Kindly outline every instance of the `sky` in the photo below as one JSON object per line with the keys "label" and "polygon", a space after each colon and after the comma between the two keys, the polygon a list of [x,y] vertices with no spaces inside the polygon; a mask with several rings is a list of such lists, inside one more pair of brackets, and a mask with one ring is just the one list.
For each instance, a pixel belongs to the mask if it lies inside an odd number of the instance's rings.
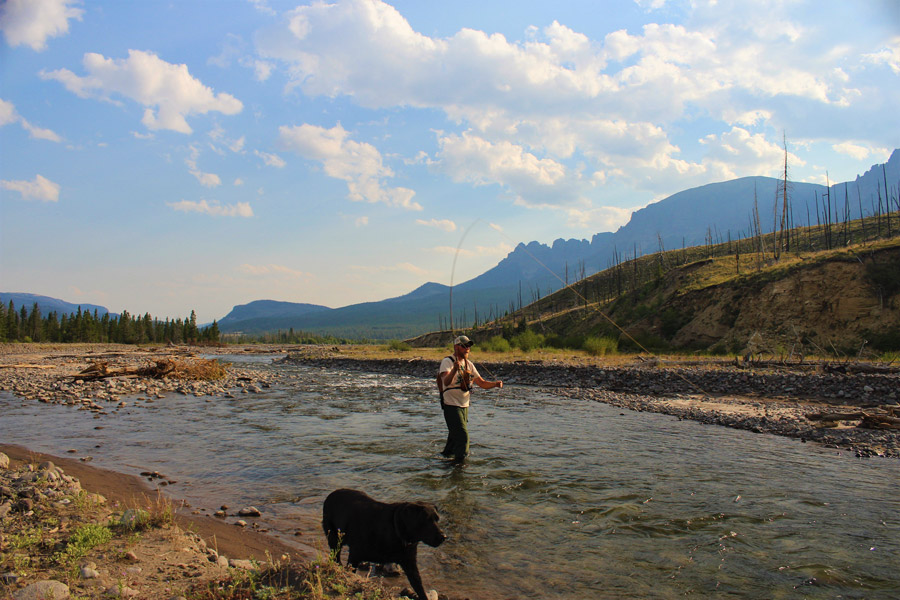
{"label": "sky", "polygon": [[263,298],[338,307],[402,295],[427,282],[459,283],[491,269],[521,242],[587,238],[625,225],[633,211],[687,188],[749,175],[779,176],[787,143],[791,179],[819,183],[851,180],[900,147],[900,8],[898,0],[749,0],[398,1],[154,0],[4,0],[0,13],[0,291],[34,293],[162,318],[197,314],[200,323],[222,318],[236,305]]}

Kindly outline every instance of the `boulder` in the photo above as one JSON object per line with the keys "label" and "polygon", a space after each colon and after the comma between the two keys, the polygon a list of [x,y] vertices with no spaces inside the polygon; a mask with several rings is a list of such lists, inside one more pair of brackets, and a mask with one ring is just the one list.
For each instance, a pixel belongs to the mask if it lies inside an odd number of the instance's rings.
{"label": "boulder", "polygon": [[42,580],[31,584],[15,592],[12,596],[14,600],[63,600],[69,598],[70,594],[68,586],[58,581],[52,580]]}

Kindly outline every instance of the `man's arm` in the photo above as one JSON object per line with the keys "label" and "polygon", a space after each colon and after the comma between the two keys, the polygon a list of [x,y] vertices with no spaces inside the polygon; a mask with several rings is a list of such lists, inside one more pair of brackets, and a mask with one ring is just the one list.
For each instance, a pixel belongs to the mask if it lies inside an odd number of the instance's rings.
{"label": "man's arm", "polygon": [[443,385],[445,388],[449,387],[452,383],[455,376],[459,368],[459,363],[455,360],[453,364],[448,370],[441,373],[442,381]]}
{"label": "man's arm", "polygon": [[502,381],[487,381],[480,377],[477,377],[474,381],[478,386],[484,389],[500,388],[502,389],[503,385]]}

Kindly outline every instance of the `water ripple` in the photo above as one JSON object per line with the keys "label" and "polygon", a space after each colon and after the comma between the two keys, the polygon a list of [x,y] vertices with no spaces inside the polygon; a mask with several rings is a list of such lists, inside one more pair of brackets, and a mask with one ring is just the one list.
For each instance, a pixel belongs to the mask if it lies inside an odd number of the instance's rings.
{"label": "water ripple", "polygon": [[26,404],[0,392],[0,440],[58,454],[70,448],[94,457],[94,464],[122,470],[159,470],[179,482],[170,492],[188,498],[195,506],[258,505],[274,527],[288,534],[301,525],[317,533],[322,499],[336,487],[357,487],[383,500],[421,499],[437,503],[450,540],[438,549],[422,548],[422,569],[428,586],[478,598],[679,598],[685,596],[784,598],[893,598],[900,589],[900,493],[900,461],[867,460],[782,438],[714,427],[654,414],[636,413],[589,402],[559,398],[533,388],[505,387],[502,394],[478,392],[470,412],[472,455],[466,465],[457,468],[437,456],[447,434],[431,380],[260,364],[254,368],[278,370],[287,383],[237,398],[207,399],[175,395],[107,417],[101,431],[90,413],[57,406]]}

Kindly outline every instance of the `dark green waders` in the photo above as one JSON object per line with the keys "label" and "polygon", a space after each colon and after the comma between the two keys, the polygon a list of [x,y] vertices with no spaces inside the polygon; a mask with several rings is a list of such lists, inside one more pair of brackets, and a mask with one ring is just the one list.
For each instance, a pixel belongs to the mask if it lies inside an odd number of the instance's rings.
{"label": "dark green waders", "polygon": [[443,412],[448,429],[448,438],[442,454],[446,457],[452,456],[455,460],[460,461],[464,459],[469,453],[469,436],[467,428],[468,418],[468,407],[460,407],[444,404],[442,403]]}

